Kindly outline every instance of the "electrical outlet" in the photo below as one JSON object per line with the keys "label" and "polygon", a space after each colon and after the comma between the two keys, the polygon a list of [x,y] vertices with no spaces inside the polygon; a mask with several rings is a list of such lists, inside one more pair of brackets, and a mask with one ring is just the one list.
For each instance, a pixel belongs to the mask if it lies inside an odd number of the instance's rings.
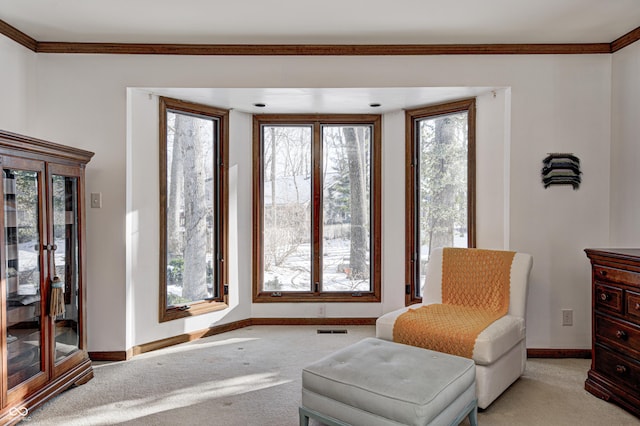
{"label": "electrical outlet", "polygon": [[565,326],[572,326],[573,324],[573,310],[571,309],[563,309],[562,312],[562,325]]}
{"label": "electrical outlet", "polygon": [[318,306],[317,311],[317,317],[325,317],[326,315],[326,308],[324,304],[322,304]]}

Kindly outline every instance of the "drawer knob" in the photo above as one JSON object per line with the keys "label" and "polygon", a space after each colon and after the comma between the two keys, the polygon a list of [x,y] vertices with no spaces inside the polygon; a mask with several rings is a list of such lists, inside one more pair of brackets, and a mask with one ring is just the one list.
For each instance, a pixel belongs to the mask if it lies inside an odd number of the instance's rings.
{"label": "drawer knob", "polygon": [[610,298],[609,294],[605,293],[606,292],[602,292],[600,295],[600,299],[603,301],[606,301],[610,299]]}
{"label": "drawer knob", "polygon": [[603,270],[602,272],[601,270],[601,275],[604,276],[608,275],[607,274],[607,272]]}
{"label": "drawer knob", "polygon": [[635,310],[640,310],[640,303],[636,302],[638,303],[635,303]]}
{"label": "drawer knob", "polygon": [[627,370],[625,366],[621,365],[616,365],[616,372],[620,374],[622,374],[626,372]]}
{"label": "drawer knob", "polygon": [[618,330],[616,333],[617,338],[625,340],[627,338],[627,334],[626,332],[622,330]]}

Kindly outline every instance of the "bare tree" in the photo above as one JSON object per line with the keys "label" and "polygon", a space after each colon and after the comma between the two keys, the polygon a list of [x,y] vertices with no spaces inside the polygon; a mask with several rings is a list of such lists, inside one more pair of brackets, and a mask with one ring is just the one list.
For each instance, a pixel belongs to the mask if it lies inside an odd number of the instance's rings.
{"label": "bare tree", "polygon": [[183,239],[180,230],[180,216],[184,199],[183,188],[184,183],[183,180],[183,157],[182,146],[179,140],[179,136],[182,132],[182,122],[185,120],[178,118],[182,115],[177,115],[174,126],[174,131],[172,147],[170,174],[170,179],[167,200],[168,207],[167,208],[167,239],[168,253],[172,256],[179,255],[181,258],[183,250]]}
{"label": "bare tree", "polygon": [[[266,179],[270,180],[271,193],[271,201],[269,209],[265,204],[265,250],[268,254],[265,258],[265,270],[269,270],[272,265],[277,266],[286,265],[288,257],[296,252],[301,243],[310,239],[306,232],[309,201],[301,199],[301,190],[300,185],[305,172],[308,173],[310,152],[305,148],[308,143],[308,136],[303,129],[294,127],[274,127],[268,128],[265,140],[265,169],[270,170]],[[293,187],[295,194],[289,193],[288,185],[289,181]],[[278,178],[283,186],[278,186]],[[279,196],[279,203],[275,200]]]}
{"label": "bare tree", "polygon": [[198,121],[178,113],[176,120],[176,136],[182,149],[184,173],[184,199],[185,231],[184,252],[183,297],[189,300],[201,300],[208,297],[206,270],[207,236],[205,186],[206,176],[203,158],[203,150],[201,142],[202,130]]}
{"label": "bare tree", "polygon": [[[431,247],[445,247],[453,245],[453,232],[454,218],[448,212],[453,204],[454,190],[453,182],[449,182],[451,159],[442,155],[434,168],[432,178],[436,185],[437,189],[433,194],[433,204],[431,208],[433,213],[431,217],[431,236],[430,241]],[[435,140],[438,141],[442,151],[447,151],[453,142],[454,125],[451,119],[441,119],[435,121]]]}
{"label": "bare tree", "polygon": [[368,242],[366,189],[364,173],[365,171],[364,163],[365,157],[364,143],[362,134],[358,135],[354,127],[342,127],[347,153],[349,174],[350,190],[350,234],[351,238],[350,251],[350,265],[352,278],[357,279],[364,279],[369,277],[369,269],[367,263]]}

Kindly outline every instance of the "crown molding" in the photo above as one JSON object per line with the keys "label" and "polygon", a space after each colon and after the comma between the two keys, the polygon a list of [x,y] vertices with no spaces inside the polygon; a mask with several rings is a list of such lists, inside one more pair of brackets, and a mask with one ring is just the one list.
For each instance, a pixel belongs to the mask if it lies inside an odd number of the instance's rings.
{"label": "crown molding", "polygon": [[503,44],[405,45],[327,45],[221,44],[212,45],[192,44],[139,44],[117,43],[77,43],[39,42],[36,51],[40,53],[108,54],[181,55],[238,56],[400,56],[431,55],[492,55],[515,54],[571,54],[610,53],[610,43],[576,44]]}
{"label": "crown molding", "polygon": [[0,19],[0,33],[29,49],[35,52],[36,51],[38,42],[36,40]]}
{"label": "crown molding", "polygon": [[614,53],[629,45],[634,43],[640,39],[640,26],[615,40],[611,44],[611,52]]}
{"label": "crown molding", "polygon": [[168,55],[244,56],[392,56],[465,55],[503,55],[526,54],[602,54],[613,53],[640,40],[640,26],[610,43],[538,44],[366,44],[345,45],[335,44],[176,44],[120,43],[81,43],[59,42],[40,42],[0,19],[0,33],[29,49],[37,53],[90,54]]}

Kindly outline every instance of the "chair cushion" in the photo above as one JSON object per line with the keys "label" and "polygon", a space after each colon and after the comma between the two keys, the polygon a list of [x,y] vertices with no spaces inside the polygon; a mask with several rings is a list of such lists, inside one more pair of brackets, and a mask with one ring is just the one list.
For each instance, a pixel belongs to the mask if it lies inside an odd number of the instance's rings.
{"label": "chair cushion", "polygon": [[[372,338],[367,338],[318,361],[303,369],[302,378],[303,389],[350,406],[405,425],[426,425],[471,388],[475,390],[475,364],[469,359]],[[465,403],[471,402],[475,397],[473,391]]]}
{"label": "chair cushion", "polygon": [[[472,358],[474,362],[480,365],[487,365],[492,363],[506,353],[523,339],[525,338],[525,324],[524,319],[510,315],[506,315],[493,323],[479,334],[475,344]],[[376,322],[376,337],[389,341],[393,341],[393,329],[396,318],[411,307],[406,307],[388,313],[378,318]],[[415,308],[423,305],[414,305]]]}

